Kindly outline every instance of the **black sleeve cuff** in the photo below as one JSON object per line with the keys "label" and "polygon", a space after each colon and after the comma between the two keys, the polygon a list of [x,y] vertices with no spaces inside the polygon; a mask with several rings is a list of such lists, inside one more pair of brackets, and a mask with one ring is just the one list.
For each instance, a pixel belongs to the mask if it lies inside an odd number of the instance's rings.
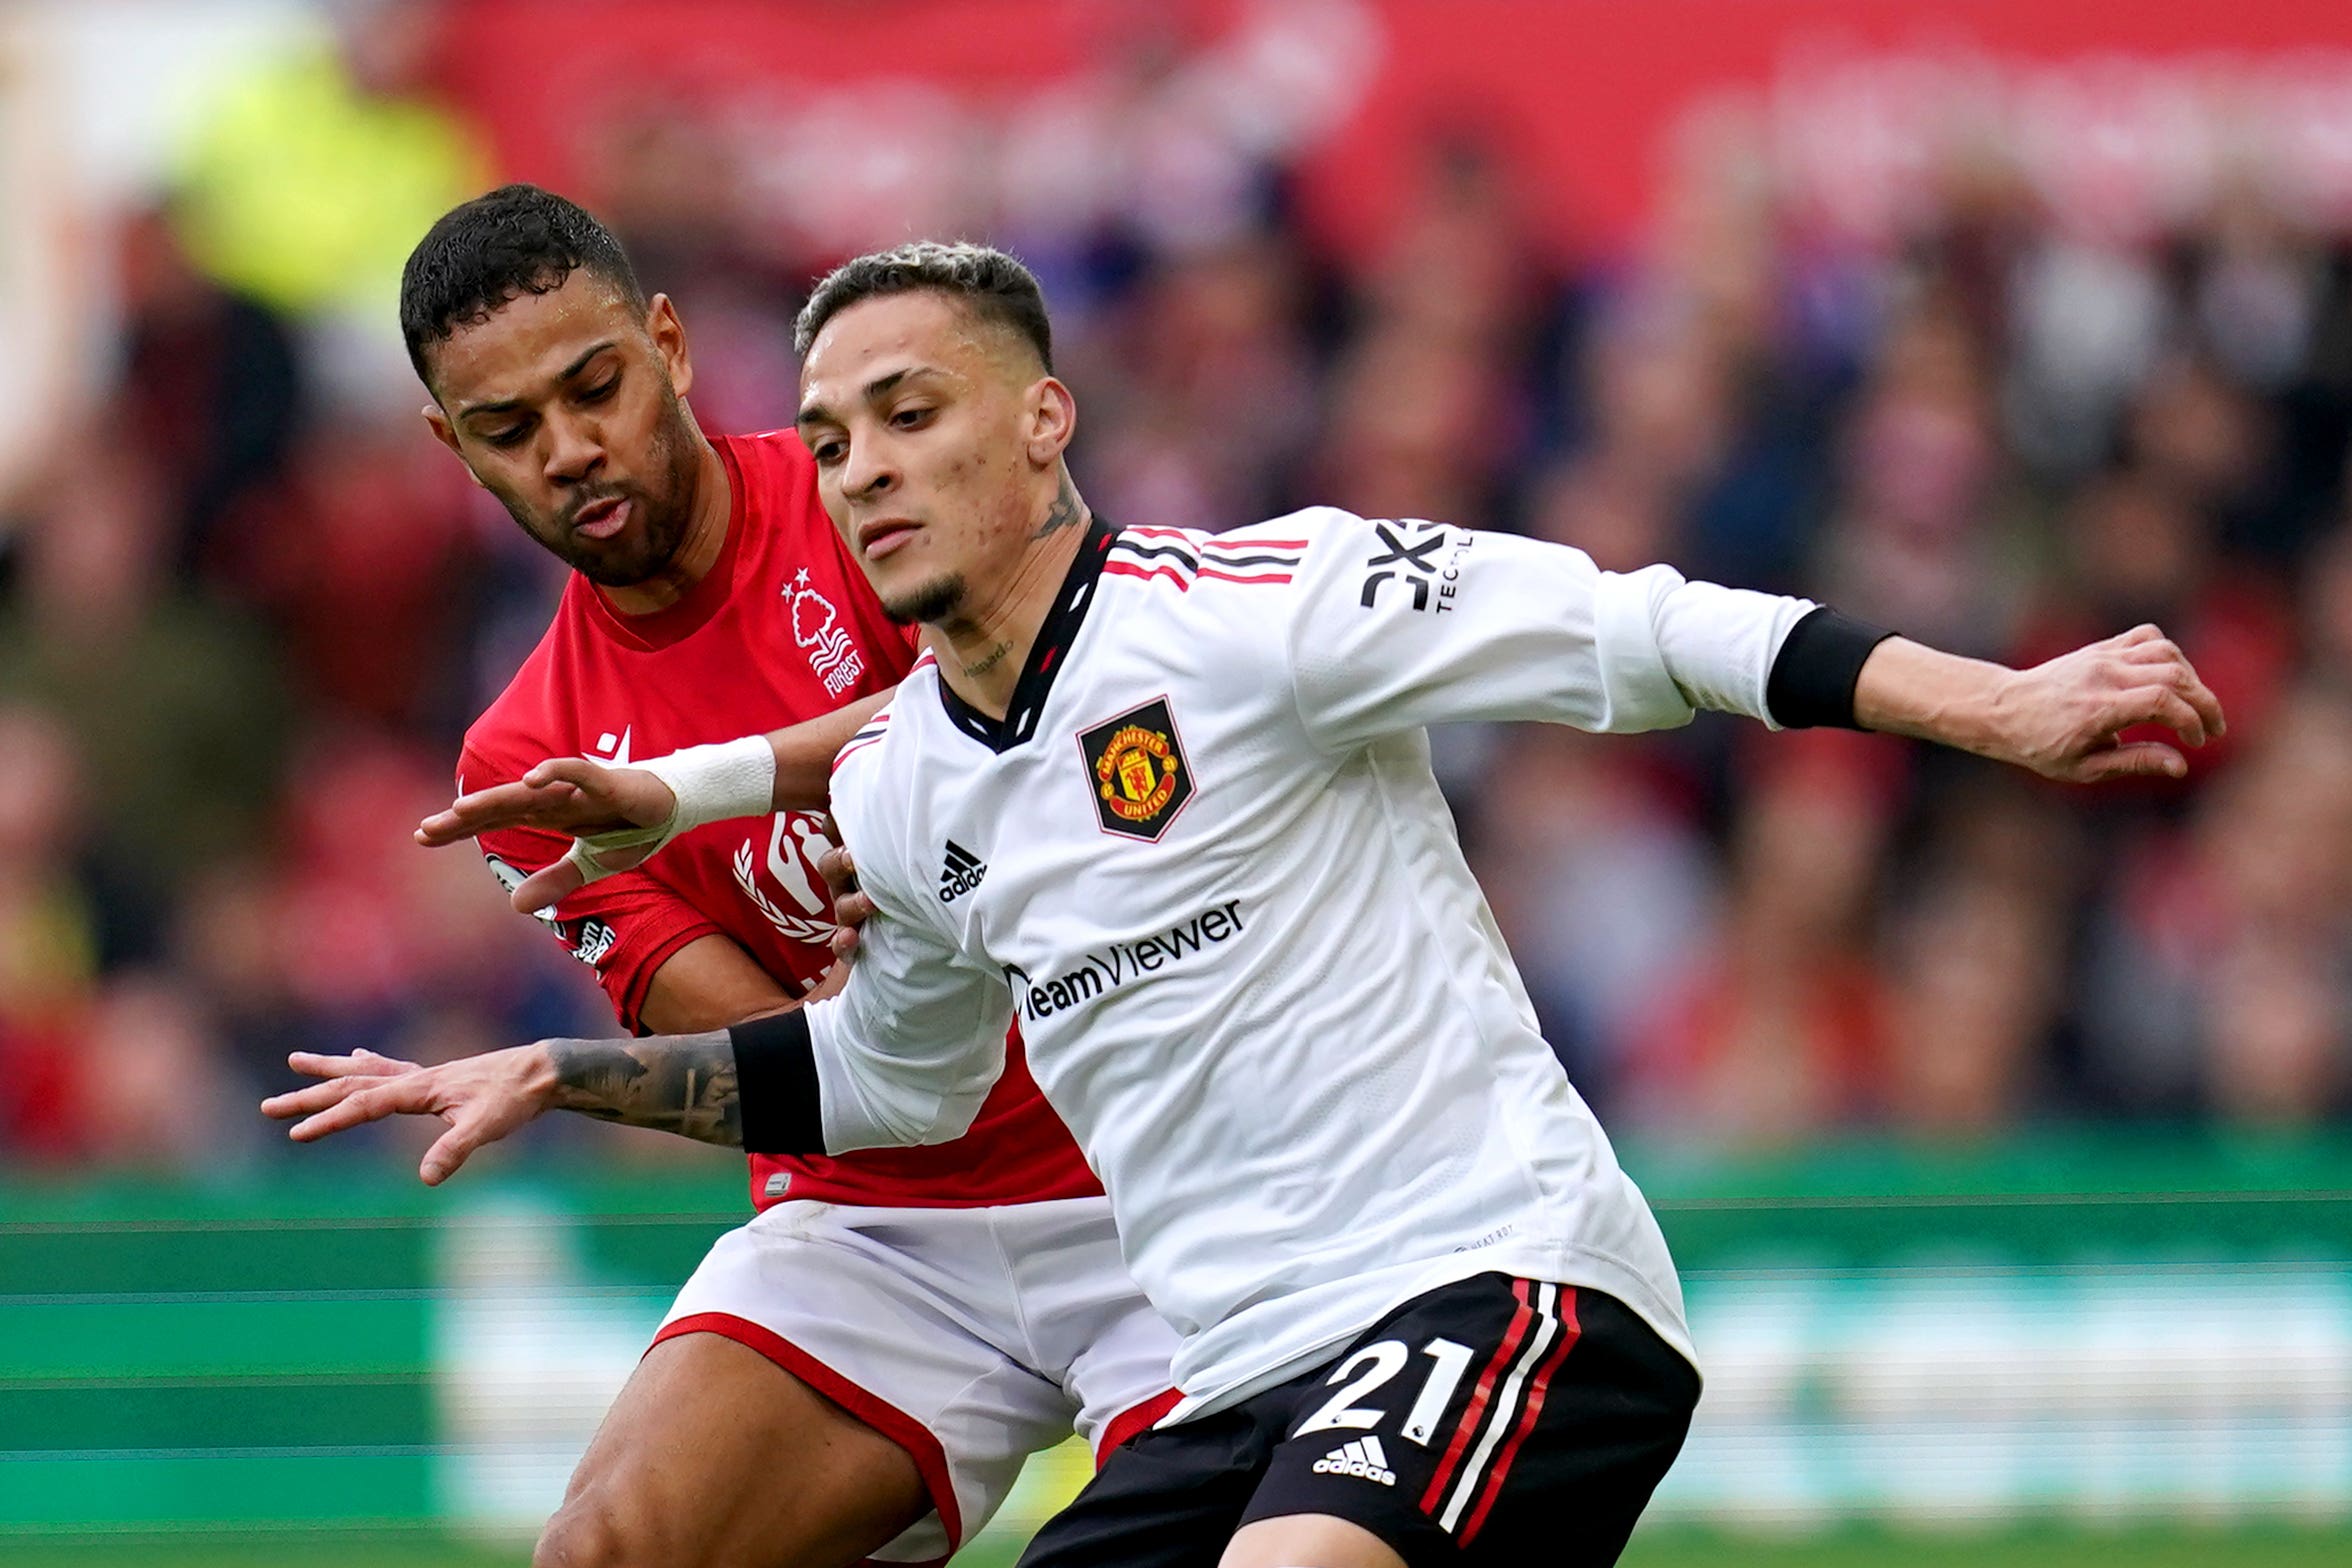
{"label": "black sleeve cuff", "polygon": [[732,1025],[728,1031],[737,1071],[744,1151],[748,1154],[805,1155],[825,1153],[819,1084],[810,1029],[804,1010],[797,1009]]}
{"label": "black sleeve cuff", "polygon": [[1803,617],[1789,633],[1775,659],[1767,684],[1766,704],[1773,721],[1787,728],[1824,726],[1859,728],[1854,715],[1854,694],[1862,666],[1872,650],[1893,633],[1846,616],[1826,607],[1818,607]]}

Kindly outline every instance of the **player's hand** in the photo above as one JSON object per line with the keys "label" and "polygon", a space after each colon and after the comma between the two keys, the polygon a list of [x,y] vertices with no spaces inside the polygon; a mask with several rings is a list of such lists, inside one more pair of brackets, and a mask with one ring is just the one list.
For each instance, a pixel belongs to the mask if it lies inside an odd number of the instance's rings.
{"label": "player's hand", "polygon": [[293,1141],[309,1142],[396,1114],[435,1115],[448,1127],[423,1157],[418,1174],[427,1185],[437,1185],[459,1169],[472,1153],[534,1119],[551,1104],[557,1082],[546,1042],[481,1054],[428,1068],[362,1051],[346,1057],[297,1052],[289,1056],[289,1066],[324,1081],[263,1101],[262,1112],[279,1120],[303,1118],[288,1130]]}
{"label": "player's hand", "polygon": [[391,1057],[362,1048],[348,1055],[334,1056],[308,1052],[293,1052],[287,1060],[295,1070],[326,1081],[264,1100],[263,1112],[280,1120],[325,1108],[358,1085],[352,1080],[380,1079],[423,1070],[421,1064]]}
{"label": "player's hand", "polygon": [[858,940],[857,929],[876,914],[876,905],[859,889],[853,859],[848,850],[837,843],[819,857],[818,869],[833,896],[837,927],[830,940],[830,946],[837,959],[849,957],[855,950]]}
{"label": "player's hand", "polygon": [[424,819],[414,833],[418,844],[442,847],[500,828],[529,827],[576,837],[571,854],[525,879],[510,895],[514,908],[532,914],[557,903],[598,876],[635,867],[661,847],[658,839],[619,848],[579,842],[600,835],[656,829],[674,816],[678,802],[668,783],[645,769],[615,767],[580,758],[557,758],[540,762],[516,782],[465,794],[447,809]]}
{"label": "player's hand", "polygon": [[2131,776],[2184,777],[2188,762],[2179,748],[2157,740],[2123,741],[2122,732],[2151,723],[2165,727],[2186,746],[2198,747],[2227,728],[2221,706],[2177,645],[2153,625],[2144,625],[2011,675],[1994,701],[1993,741],[1987,753],[2054,779],[2082,783]]}

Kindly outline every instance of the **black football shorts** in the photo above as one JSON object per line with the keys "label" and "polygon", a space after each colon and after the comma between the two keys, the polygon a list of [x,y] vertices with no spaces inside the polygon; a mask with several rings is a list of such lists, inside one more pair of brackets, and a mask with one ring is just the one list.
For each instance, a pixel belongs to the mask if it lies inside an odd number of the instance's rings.
{"label": "black football shorts", "polygon": [[1549,1564],[1597,1568],[1616,1562],[1636,1520],[1683,1444],[1701,1384],[1691,1364],[1621,1302],[1597,1292],[1490,1272],[1409,1300],[1324,1366],[1208,1417],[1143,1433],[1115,1452],[1077,1499],[1043,1528],[1021,1559],[1021,1568],[1213,1568],[1235,1531],[1256,1520],[1303,1514],[1335,1515],[1370,1530],[1414,1567]]}

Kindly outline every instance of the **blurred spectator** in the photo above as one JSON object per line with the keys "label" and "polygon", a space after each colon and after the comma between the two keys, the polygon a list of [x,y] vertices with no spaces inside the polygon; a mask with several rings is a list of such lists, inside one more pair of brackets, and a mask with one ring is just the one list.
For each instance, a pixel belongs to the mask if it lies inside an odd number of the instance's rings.
{"label": "blurred spectator", "polygon": [[791,322],[814,259],[783,251],[772,236],[755,235],[742,193],[748,176],[737,144],[677,102],[657,102],[618,120],[600,133],[602,189],[585,195],[621,240],[641,277],[685,304],[695,371],[694,404],[710,430],[770,430],[790,424],[797,407],[797,361],[791,350]]}
{"label": "blurred spectator", "polygon": [[2312,690],[2289,698],[2184,832],[2153,828],[2131,848],[2097,922],[2080,1002],[2091,1068],[2109,1101],[2125,1109],[2188,1112],[2202,1107],[2259,1120],[2309,1120],[2341,1109],[2347,1052],[2344,958],[2352,941],[2352,701]]}
{"label": "blurred spectator", "polygon": [[120,243],[125,338],[119,418],[125,434],[155,468],[157,483],[175,507],[171,528],[175,561],[186,566],[204,563],[218,526],[241,500],[278,477],[300,417],[303,390],[295,342],[282,321],[256,302],[220,286],[194,268],[172,227],[167,209],[155,207],[133,213],[123,225]]}
{"label": "blurred spectator", "polygon": [[211,1174],[247,1159],[260,1140],[251,1118],[253,1081],[230,1073],[199,997],[180,981],[165,975],[135,975],[117,979],[98,1000],[77,1042],[77,1069],[83,1085],[82,1135],[89,1158],[114,1167],[153,1173]]}
{"label": "blurred spectator", "polygon": [[1954,301],[1942,301],[1904,316],[1887,334],[1876,371],[1845,426],[1846,500],[1828,529],[1821,575],[1826,597],[1855,613],[1956,651],[1984,654],[2000,651],[2017,608],[2021,567],[2002,532],[1995,501],[2002,463],[1981,356]]}
{"label": "blurred spectator", "polygon": [[393,303],[401,264],[417,235],[448,207],[483,182],[488,165],[469,126],[430,102],[425,89],[431,53],[441,40],[439,5],[402,0],[341,0],[328,11],[333,36],[314,44],[296,44],[222,88],[210,117],[195,134],[180,177],[181,215],[191,251],[212,274],[281,310],[300,313],[344,305],[381,312]]}
{"label": "blurred spectator", "polygon": [[76,1040],[96,978],[100,958],[96,909],[73,867],[83,828],[76,810],[82,787],[80,760],[65,729],[41,709],[0,705],[0,1158],[57,1159],[80,1151],[82,1108],[77,1088]]}
{"label": "blurred spectator", "polygon": [[1889,986],[1872,938],[1872,915],[1904,754],[1890,742],[1835,732],[1810,732],[1750,752],[1758,782],[1737,823],[1725,913],[1713,943],[1692,946],[1674,983],[1659,990],[1630,1062],[1632,1110],[1642,1125],[1718,1143],[1773,1144],[1873,1118],[1880,1102],[1891,1027]]}
{"label": "blurred spectator", "polygon": [[1088,400],[1089,442],[1079,459],[1091,504],[1109,518],[1192,517],[1231,527],[1277,512],[1312,426],[1318,385],[1303,322],[1304,267],[1291,242],[1269,234],[1166,259],[1137,282],[1132,300],[1072,346],[1066,372],[1079,385],[1102,384],[1104,397]]}
{"label": "blurred spectator", "polygon": [[332,31],[316,42],[296,42],[224,86],[190,141],[178,177],[174,211],[191,255],[223,284],[305,322],[328,349],[312,367],[321,379],[360,397],[405,391],[406,373],[394,320],[400,269],[417,237],[445,210],[488,184],[489,159],[472,127],[432,99],[433,52],[447,45],[442,6],[435,0],[337,0],[325,9]]}
{"label": "blurred spectator", "polygon": [[1884,1093],[1888,1122],[1906,1133],[1939,1137],[1989,1137],[2020,1119],[2055,1008],[2063,954],[2052,908],[1995,879],[1958,873],[1925,889],[1897,928]]}
{"label": "blurred spectator", "polygon": [[219,556],[226,585],[267,614],[279,632],[288,675],[320,711],[404,726],[470,719],[462,696],[451,690],[448,651],[467,637],[475,607],[469,595],[477,537],[467,518],[464,473],[418,430],[345,415],[315,428],[296,449],[282,484],[251,502]]}
{"label": "blurred spectator", "polygon": [[92,829],[102,854],[161,892],[175,891],[189,873],[252,842],[275,780],[288,716],[276,664],[259,629],[218,601],[173,581],[168,497],[144,449],[92,444],[59,453],[39,493],[41,509],[28,525],[16,595],[0,612],[0,697],[40,705],[66,725],[86,762]]}
{"label": "blurred spectator", "polygon": [[1960,760],[1948,771],[1957,777],[1933,805],[1935,818],[1897,900],[1889,959],[1892,1023],[1881,1107],[1889,1126],[1908,1135],[1950,1139],[1990,1137],[2024,1119],[2058,1093],[2056,1051],[2069,958],[2069,921],[2087,867],[2071,821],[2048,791],[1989,767]]}

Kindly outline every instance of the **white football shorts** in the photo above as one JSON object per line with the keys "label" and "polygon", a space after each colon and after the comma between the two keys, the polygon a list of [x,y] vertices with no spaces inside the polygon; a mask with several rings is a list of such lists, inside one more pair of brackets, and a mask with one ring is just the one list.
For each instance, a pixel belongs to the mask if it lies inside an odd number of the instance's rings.
{"label": "white football shorts", "polygon": [[720,1238],[681,1291],[654,1340],[711,1331],[747,1344],[903,1447],[917,1463],[936,1510],[875,1555],[876,1564],[931,1564],[943,1561],[995,1515],[1029,1456],[1079,1433],[1098,1456],[1148,1426],[1176,1402],[1168,1376],[1178,1337],[1141,1296],[1121,1261],[1107,1199],[1096,1197],[978,1208],[875,1208],[786,1200]]}

